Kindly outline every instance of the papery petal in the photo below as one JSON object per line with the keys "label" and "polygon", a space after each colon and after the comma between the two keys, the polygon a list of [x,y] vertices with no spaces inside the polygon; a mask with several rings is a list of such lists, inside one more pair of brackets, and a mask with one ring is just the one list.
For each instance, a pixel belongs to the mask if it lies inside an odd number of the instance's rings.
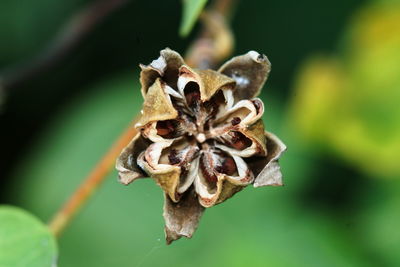
{"label": "papery petal", "polygon": [[171,244],[173,241],[177,240],[183,236],[189,238],[191,238],[199,223],[201,217],[204,211],[204,207],[200,205],[196,194],[193,189],[184,194],[179,202],[175,203],[165,194],[164,206],[165,232],[165,236],[167,244]]}
{"label": "papery petal", "polygon": [[158,78],[149,89],[145,98],[142,111],[142,115],[139,121],[134,127],[142,127],[150,122],[156,121],[169,120],[174,119],[178,117],[178,112],[174,107],[171,100],[169,95],[165,91],[165,84],[163,84],[159,78]]}
{"label": "papery petal", "polygon": [[243,183],[237,180],[232,179],[225,175],[219,175],[217,185],[217,190],[213,193],[210,194],[205,192],[206,188],[205,185],[200,181],[195,181],[195,185],[199,191],[195,190],[198,194],[199,198],[199,203],[204,207],[208,208],[223,202],[235,194],[240,191],[249,184],[249,182]]}
{"label": "papery petal", "polygon": [[228,88],[233,89],[235,86],[235,80],[232,79],[215,71],[211,70],[196,70],[201,79],[202,83],[200,87],[201,96],[201,100],[204,102],[210,100],[212,96],[214,96],[216,92],[223,88],[226,89]]}
{"label": "papery petal", "polygon": [[141,91],[144,98],[147,95],[148,90],[158,77],[162,77],[165,82],[171,87],[176,88],[176,84],[178,76],[179,69],[184,63],[183,58],[176,52],[168,48],[166,48],[160,52],[160,57],[148,65],[140,65],[142,70],[140,76],[140,80],[142,87]]}
{"label": "papery petal", "polygon": [[235,57],[230,60],[223,65],[218,71],[219,72],[233,78],[236,82],[237,87],[234,93],[236,101],[244,99],[251,99],[257,96],[260,92],[266,80],[271,69],[271,65],[267,57],[258,53],[254,51],[249,51],[247,54]]}
{"label": "papery petal", "polygon": [[[254,156],[263,156],[267,155],[266,139],[264,132],[264,125],[261,119],[257,121],[257,122],[249,126],[245,127],[238,127],[234,130],[230,130],[226,133],[222,133],[220,137],[216,137],[216,139],[222,143],[216,143],[214,146],[232,155],[248,158]],[[235,135],[240,137],[236,142],[233,137],[231,137]]]}
{"label": "papery petal", "polygon": [[187,85],[191,82],[197,84],[198,88],[199,92],[200,91],[200,87],[202,87],[202,82],[200,77],[197,72],[193,70],[193,69],[186,65],[184,65],[180,67],[179,72],[179,76],[177,82],[177,87],[179,91],[179,93],[183,96],[185,96],[185,90]]}
{"label": "papery petal", "polygon": [[238,175],[236,176],[228,175],[224,175],[219,178],[223,181],[220,193],[215,203],[218,204],[223,202],[228,199],[248,185],[254,181],[254,176],[247,164],[243,159],[237,156],[233,156],[235,162],[238,169]]}
{"label": "papery petal", "polygon": [[150,177],[154,179],[159,186],[164,190],[174,202],[178,202],[180,197],[177,191],[180,179],[181,169],[180,167],[168,164],[162,163],[160,165],[159,161],[163,150],[168,147],[173,143],[171,142],[160,142],[158,143],[154,143],[149,146],[146,151],[141,153],[138,158],[138,165],[148,173]]}
{"label": "papery petal", "polygon": [[241,100],[232,107],[228,109],[223,110],[223,112],[219,112],[216,117],[214,124],[219,125],[223,123],[230,123],[233,118],[239,118],[240,120],[239,124],[247,126],[252,124],[261,118],[264,112],[264,103],[259,99],[258,98],[251,100]]}
{"label": "papery petal", "polygon": [[[178,120],[162,120],[158,121],[155,121],[148,123],[143,127],[141,127],[141,132],[144,137],[149,139],[153,142],[162,142],[167,141],[173,139],[177,139],[181,137],[186,132],[184,131],[188,129],[187,125],[182,125],[182,121]],[[137,124],[134,126],[138,127],[141,125]]]}
{"label": "papery petal", "polygon": [[197,227],[200,219],[204,211],[204,207],[199,204],[197,196],[194,192],[194,190],[190,190],[184,194],[178,203],[174,203],[169,197],[169,196],[165,194],[164,211],[163,215],[166,223],[165,228],[165,232],[167,244],[169,244],[183,236],[189,238],[191,238]]}
{"label": "papery petal", "polygon": [[170,170],[161,171],[157,171],[151,175],[157,183],[168,195],[172,200],[172,201],[176,202],[180,201],[181,195],[177,192],[179,184],[181,173],[181,168],[177,167],[178,166],[174,166],[169,169]]}
{"label": "papery petal", "polygon": [[243,133],[255,143],[257,147],[257,151],[256,154],[259,155],[263,156],[267,154],[267,149],[268,151],[266,144],[267,144],[267,140],[265,136],[265,130],[263,121],[260,118],[257,122],[248,127],[244,129]]}
{"label": "papery petal", "polygon": [[263,158],[255,159],[249,162],[250,167],[257,176],[254,182],[254,187],[269,186],[279,186],[283,185],[282,179],[282,175],[279,164],[279,159],[282,154],[286,149],[286,147],[282,141],[272,133],[264,132],[267,140],[267,157]]}
{"label": "papery petal", "polygon": [[123,149],[116,162],[116,168],[119,173],[119,180],[122,184],[127,185],[135,180],[139,178],[146,177],[146,175],[142,169],[137,165],[137,158],[139,154],[147,148],[151,144],[148,140],[142,137],[139,132],[132,140],[128,145],[128,146]]}
{"label": "papery petal", "polygon": [[[190,145],[186,143],[184,139],[166,142],[159,142],[151,144],[138,158],[138,163],[157,183],[169,196],[174,202],[178,202],[181,196],[193,182],[193,178],[190,172],[191,162],[197,157],[198,147],[195,145]],[[173,150],[175,153],[180,152],[177,155],[171,154]]]}
{"label": "papery petal", "polygon": [[195,82],[199,85],[200,97],[201,101],[204,102],[210,100],[213,95],[219,90],[228,88],[233,89],[235,85],[235,80],[232,79],[215,71],[211,70],[195,70],[185,65],[180,68],[180,75],[178,81],[178,88],[182,95],[184,95],[184,90],[186,85],[190,82]]}
{"label": "papery petal", "polygon": [[199,161],[199,157],[198,157],[188,164],[190,165],[189,166],[187,176],[180,184],[178,189],[178,193],[182,193],[186,191],[193,183],[197,176]]}
{"label": "papery petal", "polygon": [[194,184],[196,192],[199,197],[199,201],[201,205],[207,208],[222,202],[229,198],[249,184],[253,182],[254,177],[252,173],[248,167],[246,162],[239,157],[233,155],[233,159],[235,163],[236,175],[230,175],[223,173],[217,171],[217,160],[215,156],[213,156],[215,161],[212,166],[206,166],[211,169],[207,170],[214,173],[216,180],[214,186],[211,181],[208,181],[209,177],[207,178],[204,174],[205,171],[200,168],[204,168],[204,166],[199,165],[198,177],[196,177]]}

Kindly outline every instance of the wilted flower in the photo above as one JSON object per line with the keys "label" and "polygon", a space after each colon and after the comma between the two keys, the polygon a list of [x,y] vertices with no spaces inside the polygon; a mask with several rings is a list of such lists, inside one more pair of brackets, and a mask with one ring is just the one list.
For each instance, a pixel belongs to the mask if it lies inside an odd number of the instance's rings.
{"label": "wilted flower", "polygon": [[218,71],[193,69],[186,65],[181,56],[176,52],[169,49],[161,50],[161,56],[147,66],[141,66],[142,70],[140,78],[144,100],[141,118],[135,126],[141,131],[122,152],[116,165],[121,183],[128,184],[139,178],[150,176],[161,186],[165,193],[164,216],[166,223],[165,231],[168,244],[182,236],[191,237],[205,208],[221,203],[251,183],[256,187],[271,185],[283,185],[278,159],[286,147],[276,136],[264,130],[264,125],[261,119],[264,111],[263,102],[257,97],[270,71],[270,64],[266,56],[251,51],[244,55],[233,58],[222,66]]}

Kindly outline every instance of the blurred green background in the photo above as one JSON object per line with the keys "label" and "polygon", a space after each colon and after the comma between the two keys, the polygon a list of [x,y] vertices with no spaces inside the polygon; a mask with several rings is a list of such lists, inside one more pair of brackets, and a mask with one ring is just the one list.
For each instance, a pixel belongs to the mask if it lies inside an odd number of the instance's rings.
{"label": "blurred green background", "polygon": [[[164,240],[162,211],[163,193],[151,179],[138,181],[127,187],[118,184],[115,170],[59,240],[59,266],[379,266],[400,266],[400,163],[400,0],[367,1],[355,0],[324,1],[312,0],[300,1],[289,0],[247,1],[239,2],[232,24],[236,40],[235,55],[255,50],[266,54],[272,63],[272,72],[261,96],[266,106],[264,118],[267,129],[279,135],[289,148],[281,160],[285,186],[278,188],[248,188],[223,204],[207,210],[192,240],[183,239],[167,247]],[[187,39],[178,35],[182,7],[180,1],[131,1],[103,21],[75,47],[72,53],[47,70],[10,88],[1,88],[1,131],[0,202],[25,208],[47,222],[141,108],[138,63],[148,63],[158,56],[159,50],[168,47],[183,53],[196,34],[198,25]],[[69,18],[91,2],[80,0],[1,0],[0,5],[0,70],[10,71],[30,61],[43,51]]]}

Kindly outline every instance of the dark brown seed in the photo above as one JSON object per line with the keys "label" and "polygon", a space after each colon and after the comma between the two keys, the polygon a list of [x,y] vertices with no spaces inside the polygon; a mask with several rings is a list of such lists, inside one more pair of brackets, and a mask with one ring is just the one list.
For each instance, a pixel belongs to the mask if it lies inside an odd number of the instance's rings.
{"label": "dark brown seed", "polygon": [[208,113],[208,118],[215,118],[216,114],[218,113],[220,105],[221,105],[226,102],[225,101],[225,100],[222,90],[219,90],[210,100],[204,103],[204,107],[205,107]]}
{"label": "dark brown seed", "polygon": [[200,98],[200,92],[198,84],[195,82],[188,82],[186,85],[184,90],[186,101],[189,107],[194,108],[199,104]]}
{"label": "dark brown seed", "polygon": [[233,126],[238,125],[241,121],[242,120],[238,117],[234,117],[231,121],[231,123]]}
{"label": "dark brown seed", "polygon": [[156,126],[157,132],[157,134],[165,138],[173,138],[174,136],[176,125],[177,127],[176,122],[174,122],[171,120],[168,120],[164,121],[158,121]]}
{"label": "dark brown seed", "polygon": [[216,171],[220,173],[223,173],[229,175],[233,175],[236,171],[237,168],[235,163],[232,157],[228,157],[223,160],[222,165],[216,167]]}
{"label": "dark brown seed", "polygon": [[170,164],[174,165],[180,163],[181,159],[178,156],[177,150],[176,149],[172,149],[169,155],[168,156],[168,157]]}
{"label": "dark brown seed", "polygon": [[230,132],[230,134],[232,138],[232,144],[231,142],[232,147],[233,147],[238,150],[242,150],[250,146],[251,146],[252,142],[251,140],[241,133],[239,132]]}

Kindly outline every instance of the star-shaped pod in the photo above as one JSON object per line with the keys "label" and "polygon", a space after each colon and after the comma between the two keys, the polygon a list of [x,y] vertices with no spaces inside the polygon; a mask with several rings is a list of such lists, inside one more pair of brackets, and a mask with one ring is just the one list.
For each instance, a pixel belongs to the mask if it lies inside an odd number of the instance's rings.
{"label": "star-shaped pod", "polygon": [[119,172],[120,183],[127,184],[141,177],[152,177],[165,193],[164,216],[166,223],[165,231],[168,244],[182,236],[191,237],[197,226],[204,209],[223,202],[251,183],[256,187],[269,185],[278,186],[283,184],[278,159],[286,147],[274,134],[265,131],[261,118],[264,111],[264,104],[257,96],[266,80],[270,70],[270,64],[267,57],[254,51],[234,58],[224,64],[218,71],[191,69],[178,53],[169,49],[161,50],[161,56],[146,66],[141,65],[142,70],[140,78],[144,100],[141,118],[135,126],[140,132],[122,152],[117,161],[116,167]]}

